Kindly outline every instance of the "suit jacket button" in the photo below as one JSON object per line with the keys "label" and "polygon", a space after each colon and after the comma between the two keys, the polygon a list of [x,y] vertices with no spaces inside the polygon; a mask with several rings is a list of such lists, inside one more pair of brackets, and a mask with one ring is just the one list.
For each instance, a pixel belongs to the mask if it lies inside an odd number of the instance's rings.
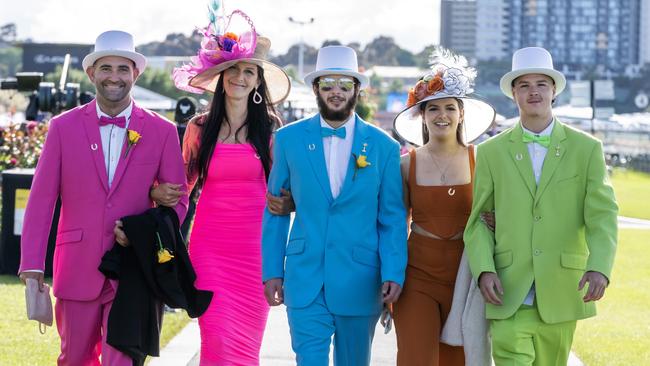
{"label": "suit jacket button", "polygon": [[534,250],[534,255],[537,256],[539,256],[541,254],[541,250],[537,249]]}
{"label": "suit jacket button", "polygon": [[541,220],[541,216],[535,216],[534,219],[536,221],[540,221]]}

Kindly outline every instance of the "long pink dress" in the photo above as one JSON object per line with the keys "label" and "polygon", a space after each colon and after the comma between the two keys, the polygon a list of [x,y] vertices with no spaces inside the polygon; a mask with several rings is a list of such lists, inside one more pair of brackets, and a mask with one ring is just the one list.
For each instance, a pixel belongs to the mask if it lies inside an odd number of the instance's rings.
{"label": "long pink dress", "polygon": [[215,148],[199,200],[189,243],[190,258],[197,274],[196,288],[214,291],[214,297],[206,313],[199,318],[201,337],[200,365],[259,365],[259,353],[269,309],[264,297],[261,275],[261,226],[265,200],[266,184],[263,166],[251,144],[219,144]]}

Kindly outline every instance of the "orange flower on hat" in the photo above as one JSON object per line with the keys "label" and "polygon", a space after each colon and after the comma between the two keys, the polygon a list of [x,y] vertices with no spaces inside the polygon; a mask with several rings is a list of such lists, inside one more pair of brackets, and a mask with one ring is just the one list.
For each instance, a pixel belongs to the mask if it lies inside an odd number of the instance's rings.
{"label": "orange flower on hat", "polygon": [[421,80],[417,82],[414,88],[414,92],[415,96],[417,99],[419,101],[427,97],[427,86],[425,82]]}
{"label": "orange flower on hat", "polygon": [[427,82],[427,92],[430,96],[431,95],[443,89],[444,87],[444,82],[440,73],[438,73],[432,79]]}
{"label": "orange flower on hat", "polygon": [[414,105],[418,102],[417,98],[415,97],[414,88],[410,88],[408,93],[407,106],[408,107],[410,107]]}
{"label": "orange flower on hat", "polygon": [[226,32],[224,35],[225,38],[228,38],[236,42],[240,41],[239,40],[239,36],[232,32]]}

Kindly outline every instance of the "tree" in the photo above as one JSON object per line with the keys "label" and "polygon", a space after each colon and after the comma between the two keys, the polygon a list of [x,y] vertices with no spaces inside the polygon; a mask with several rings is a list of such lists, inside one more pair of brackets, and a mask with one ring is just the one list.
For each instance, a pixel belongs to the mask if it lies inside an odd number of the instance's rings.
{"label": "tree", "polygon": [[355,111],[364,121],[372,122],[374,118],[374,115],[377,109],[377,105],[371,100],[370,95],[363,91],[359,94],[359,98],[356,106]]}
{"label": "tree", "polygon": [[413,66],[416,64],[412,54],[408,51],[403,49],[397,45],[392,37],[379,36],[367,44],[359,60],[362,65],[368,67],[373,65],[396,66]]}
{"label": "tree", "polygon": [[329,46],[338,46],[342,45],[340,41],[336,40],[325,40],[321,46],[321,48]]}
{"label": "tree", "polygon": [[14,76],[22,67],[22,48],[14,47],[9,47],[0,49],[0,77],[7,77]]}
{"label": "tree", "polygon": [[146,56],[188,56],[195,55],[201,44],[202,34],[196,29],[189,37],[181,33],[172,33],[167,35],[164,41],[160,42],[152,42],[136,47],[137,51],[140,52]]}
{"label": "tree", "polygon": [[169,71],[157,69],[148,69],[137,79],[136,85],[155,92],[173,99],[177,99],[183,96],[187,96],[191,95],[176,88],[175,84],[173,82]]}
{"label": "tree", "polygon": [[432,45],[428,45],[420,52],[414,55],[414,60],[417,66],[421,68],[428,69],[430,65],[429,64],[429,58],[431,54],[436,48],[438,46]]}
{"label": "tree", "polygon": [[[294,65],[298,64],[300,48],[299,44],[295,44],[289,48],[289,50],[283,55],[279,55],[270,59],[270,61],[278,65],[283,66],[290,65],[290,64]],[[318,50],[312,46],[304,44],[303,62],[308,65],[311,64],[315,64],[316,62]]]}
{"label": "tree", "polygon": [[[69,83],[76,83],[80,84],[80,92],[88,91],[94,93],[95,93],[95,88],[94,84],[90,81],[87,75],[82,71],[77,69],[69,68],[68,70],[66,82]],[[63,66],[61,65],[57,65],[54,72],[49,73],[44,76],[44,81],[50,82],[54,82],[56,87],[58,88]]]}
{"label": "tree", "polygon": [[396,79],[392,81],[388,88],[388,92],[391,93],[399,93],[404,92],[404,85],[403,81],[399,79]]}

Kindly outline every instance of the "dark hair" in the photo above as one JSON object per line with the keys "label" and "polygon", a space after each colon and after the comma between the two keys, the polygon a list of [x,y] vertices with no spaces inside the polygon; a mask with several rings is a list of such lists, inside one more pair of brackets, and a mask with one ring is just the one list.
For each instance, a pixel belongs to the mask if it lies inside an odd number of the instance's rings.
{"label": "dark hair", "polygon": [[[268,91],[264,77],[263,67],[257,66],[260,83],[257,89],[263,100],[258,105],[253,100],[254,90],[249,95],[247,105],[247,116],[242,126],[235,132],[235,136],[244,126],[248,127],[246,139],[252,144],[260,158],[267,181],[268,180],[271,164],[270,142],[273,130],[282,123],[269,100]],[[198,177],[197,186],[202,188],[208,173],[208,168],[217,142],[220,130],[227,118],[225,107],[225,92],[223,86],[223,72],[222,72],[216,86],[209,113],[202,123],[202,130],[198,152]]]}
{"label": "dark hair", "polygon": [[[426,106],[431,100],[426,102],[420,103],[419,107],[420,113],[422,116],[422,131],[423,145],[429,141],[428,129],[424,120],[424,113]],[[458,143],[462,146],[466,146],[463,137],[463,124],[466,121],[460,121],[457,127],[456,134],[456,138]],[[452,97],[458,104],[459,110],[462,111],[464,110],[464,101],[460,98]]]}

